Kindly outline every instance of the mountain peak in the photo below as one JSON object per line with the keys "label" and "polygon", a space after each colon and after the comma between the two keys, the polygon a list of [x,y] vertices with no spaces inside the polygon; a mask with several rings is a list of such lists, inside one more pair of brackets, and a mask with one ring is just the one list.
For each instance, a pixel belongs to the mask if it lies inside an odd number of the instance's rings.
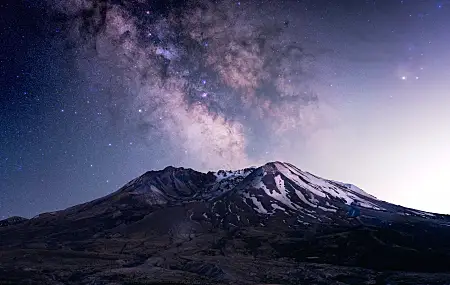
{"label": "mountain peak", "polygon": [[[368,259],[382,266],[392,259],[402,266],[408,259],[413,267],[419,264],[434,264],[428,268],[439,266],[448,271],[449,264],[441,261],[448,257],[441,254],[447,250],[450,236],[450,218],[402,207],[379,200],[353,185],[321,178],[286,162],[274,161],[258,167],[202,173],[188,168],[167,167],[158,171],[150,171],[131,181],[117,191],[105,197],[60,211],[38,215],[30,220],[14,217],[0,222],[0,249],[10,253],[0,255],[2,267],[8,262],[15,263],[11,270],[2,270],[9,273],[24,265],[28,268],[31,260],[37,260],[36,270],[20,272],[20,276],[27,276],[34,271],[39,279],[43,273],[42,267],[51,263],[75,284],[91,284],[93,278],[78,279],[79,274],[85,270],[86,259],[98,258],[92,265],[101,270],[112,264],[121,268],[107,271],[110,275],[104,283],[123,277],[127,272],[133,276],[148,276],[153,279],[166,271],[172,277],[182,272],[187,272],[179,280],[191,280],[192,273],[219,276],[214,284],[221,283],[230,272],[243,272],[240,262],[247,260],[255,263],[254,272],[261,272],[260,264],[265,264],[264,275],[256,284],[266,283],[277,257],[282,259],[280,265],[294,260],[327,264],[324,268],[330,271],[330,264],[351,265],[353,269],[365,264],[368,255],[375,258]],[[358,222],[347,218],[346,211],[351,201],[358,201],[360,213]],[[80,260],[80,269],[70,276],[65,273],[75,260]],[[277,280],[284,281],[291,270],[283,267]],[[49,282],[35,282],[53,284],[56,270],[49,267]],[[296,284],[303,272],[295,275],[290,283]],[[401,270],[407,267],[390,267],[389,270]],[[350,245],[358,250],[348,250],[344,244]],[[230,284],[235,284],[237,279],[229,277]],[[405,252],[400,258],[395,256],[401,251]],[[336,272],[343,276],[341,266]],[[95,278],[106,275],[102,271]],[[111,262],[112,258],[117,258],[117,262]],[[361,277],[354,282],[361,283]],[[246,258],[251,253],[254,258]],[[292,268],[300,267],[295,263]]]}
{"label": "mountain peak", "polygon": [[138,198],[140,194],[149,204],[164,204],[170,202],[177,203],[202,200],[207,201],[229,199],[226,197],[237,196],[233,200],[240,199],[246,204],[251,206],[258,213],[276,213],[275,208],[279,210],[302,212],[321,210],[331,212],[335,212],[339,209],[355,201],[364,208],[376,210],[385,210],[384,203],[354,185],[331,180],[324,179],[298,168],[290,163],[278,161],[271,161],[259,167],[253,167],[236,170],[221,170],[204,173],[188,168],[169,166],[159,171],[151,171],[132,181],[124,187]]}
{"label": "mountain peak", "polygon": [[353,201],[357,202],[362,212],[372,211],[387,212],[406,212],[410,215],[429,218],[435,215],[418,211],[410,210],[381,201],[351,184],[328,180],[302,170],[287,162],[273,161],[258,167],[253,167],[236,170],[221,170],[205,173],[186,168],[170,166],[158,171],[150,171],[128,183],[116,192],[83,206],[85,210],[91,205],[110,208],[131,209],[148,213],[160,208],[184,205],[189,205],[193,206],[191,214],[195,219],[205,221],[216,225],[220,224],[227,227],[245,224],[259,224],[268,219],[279,219],[287,221],[286,226],[308,223],[338,220],[342,218],[337,213],[348,208]]}
{"label": "mountain peak", "polygon": [[17,216],[13,216],[3,220],[0,220],[0,227],[4,227],[14,225],[19,224],[28,220],[28,219],[23,217]]}

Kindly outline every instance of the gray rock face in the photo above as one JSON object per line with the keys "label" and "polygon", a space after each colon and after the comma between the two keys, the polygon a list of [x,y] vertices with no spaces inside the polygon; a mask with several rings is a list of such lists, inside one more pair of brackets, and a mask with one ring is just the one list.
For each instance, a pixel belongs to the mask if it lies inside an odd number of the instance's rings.
{"label": "gray rock face", "polygon": [[[450,220],[448,216],[428,213],[391,204],[379,200],[354,185],[323,179],[287,163],[273,162],[258,167],[239,170],[202,173],[189,169],[168,167],[160,171],[151,171],[131,181],[117,191],[105,197],[61,211],[41,214],[29,220],[15,217],[0,222],[0,283],[27,284],[158,284],[189,282],[203,284],[405,284],[450,284]],[[351,202],[357,202],[361,213],[358,221],[347,218],[346,212]]]}

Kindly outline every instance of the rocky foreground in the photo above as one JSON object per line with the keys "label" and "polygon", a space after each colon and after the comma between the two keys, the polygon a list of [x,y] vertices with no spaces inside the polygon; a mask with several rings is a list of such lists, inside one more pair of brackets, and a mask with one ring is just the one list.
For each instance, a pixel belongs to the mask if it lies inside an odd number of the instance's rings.
{"label": "rocky foreground", "polygon": [[[450,284],[450,217],[419,211],[383,202],[352,185],[324,179],[299,169],[289,163],[273,162],[260,167],[240,170],[203,173],[189,169],[169,167],[163,170],[147,172],[108,196],[57,212],[45,213],[31,219],[15,217],[0,222],[0,284],[359,284]],[[355,200],[360,206],[361,222],[350,219],[345,215],[348,205]]]}

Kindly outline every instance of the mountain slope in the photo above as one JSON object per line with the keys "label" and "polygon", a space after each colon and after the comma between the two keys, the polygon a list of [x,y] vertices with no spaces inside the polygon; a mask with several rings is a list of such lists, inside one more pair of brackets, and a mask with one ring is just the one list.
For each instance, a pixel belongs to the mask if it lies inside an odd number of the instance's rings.
{"label": "mountain slope", "polygon": [[[397,280],[413,280],[404,273],[385,273],[386,270],[423,271],[434,273],[413,275],[431,284],[447,284],[438,282],[450,279],[450,264],[450,220],[448,216],[428,213],[395,205],[379,200],[353,185],[320,178],[288,163],[271,162],[262,166],[239,170],[202,173],[191,169],[168,167],[159,171],[150,171],[131,181],[115,192],[105,197],[60,211],[41,214],[29,220],[15,218],[0,223],[0,272],[15,272],[10,279],[0,278],[0,283],[21,281],[42,284],[92,284],[93,280],[101,284],[116,280],[135,282],[162,281],[173,282],[187,279],[203,284],[277,282],[281,284],[297,284],[302,281],[317,284],[365,284],[362,282],[393,282]],[[346,217],[347,206],[354,201],[359,202],[361,213],[361,224]],[[311,262],[345,267],[330,270],[345,272],[344,276],[324,272],[322,267],[306,270]],[[274,269],[269,261],[278,264]]]}

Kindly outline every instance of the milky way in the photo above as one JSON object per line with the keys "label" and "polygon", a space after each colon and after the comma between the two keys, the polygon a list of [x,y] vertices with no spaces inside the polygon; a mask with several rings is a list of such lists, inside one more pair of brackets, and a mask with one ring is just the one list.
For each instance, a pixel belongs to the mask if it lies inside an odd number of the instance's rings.
{"label": "milky way", "polygon": [[201,171],[241,168],[277,160],[290,162],[300,168],[323,177],[354,184],[380,199],[424,210],[448,212],[447,199],[435,199],[448,195],[447,169],[450,151],[449,79],[450,7],[447,1],[381,0],[371,1],[287,0],[199,1],[163,0],[102,1],[84,0],[55,0],[33,1],[1,0],[0,5],[0,151],[0,218],[13,215],[32,216],[40,212],[59,209],[107,195],[146,171],[160,169],[167,166],[188,167]]}
{"label": "milky way", "polygon": [[[254,145],[248,142],[253,138],[264,140],[261,144],[281,146],[285,142],[279,138],[288,133],[304,136],[321,125],[324,120],[319,97],[310,87],[314,74],[315,51],[305,49],[292,35],[294,31],[289,27],[295,20],[279,16],[286,14],[281,7],[265,8],[263,13],[255,2],[220,1],[190,1],[172,6],[164,1],[132,1],[124,4],[117,1],[77,1],[52,2],[58,13],[64,13],[73,48],[80,49],[80,57],[113,70],[118,79],[115,83],[125,86],[124,92],[112,95],[110,102],[127,121],[125,128],[134,129],[139,136],[170,148],[192,164],[207,168],[228,167],[240,167],[256,161],[247,154]],[[80,64],[80,73],[87,67]]]}

